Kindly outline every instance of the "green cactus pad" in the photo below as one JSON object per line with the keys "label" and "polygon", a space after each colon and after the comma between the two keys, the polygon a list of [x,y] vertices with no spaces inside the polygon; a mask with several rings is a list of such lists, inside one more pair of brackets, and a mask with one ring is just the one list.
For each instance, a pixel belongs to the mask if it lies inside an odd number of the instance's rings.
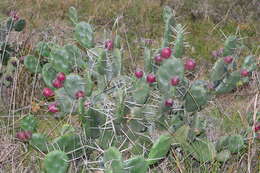
{"label": "green cactus pad", "polygon": [[84,79],[86,84],[85,87],[85,93],[87,97],[88,95],[88,97],[92,95],[92,93],[94,86],[94,82],[92,80],[91,75],[89,71],[88,71],[84,73]]}
{"label": "green cactus pad", "polygon": [[215,147],[218,152],[222,150],[226,149],[226,147],[228,144],[228,136],[223,136],[219,138],[215,146]]}
{"label": "green cactus pad", "polygon": [[74,8],[76,7],[70,7],[68,13],[69,18],[71,22],[75,25],[78,23],[78,14],[76,9]]}
{"label": "green cactus pad", "polygon": [[186,145],[185,150],[187,150],[193,155],[195,159],[201,162],[205,162],[212,161],[215,159],[216,155],[216,151],[213,143],[208,141],[198,140],[200,141],[196,141],[189,146],[189,145],[190,144]]}
{"label": "green cactus pad", "polygon": [[[55,99],[57,102],[59,106],[61,113],[66,114],[74,113],[76,109],[75,105],[74,104],[75,104],[72,97],[69,96],[67,92],[66,92],[64,88],[59,88],[61,89],[55,90]],[[72,106],[74,105],[74,107]]]}
{"label": "green cactus pad", "polygon": [[109,173],[123,173],[125,172],[123,166],[122,157],[120,152],[117,148],[113,147],[110,147],[109,149],[105,151],[103,159],[105,164],[106,172]]}
{"label": "green cactus pad", "polygon": [[147,128],[145,124],[146,122],[144,118],[144,115],[142,111],[143,111],[143,108],[137,107],[135,107],[131,109],[131,113],[132,117],[128,122],[129,127],[130,127],[133,132],[143,132],[147,130]]}
{"label": "green cactus pad", "polygon": [[117,103],[116,108],[115,115],[118,121],[123,121],[126,111],[125,102],[124,104],[126,94],[125,93],[123,90],[119,90],[118,92]]}
{"label": "green cactus pad", "polygon": [[148,167],[148,165],[145,160],[143,156],[137,156],[135,157],[128,159],[130,160],[125,161],[124,166],[125,164],[125,169],[130,173],[147,173]]}
{"label": "green cactus pad", "polygon": [[132,154],[137,155],[143,154],[144,156],[148,156],[149,153],[148,153],[152,147],[153,146],[153,142],[151,138],[148,133],[149,132],[142,133],[142,135],[135,134],[131,134],[133,133],[131,132],[128,133],[132,133],[127,135],[130,136],[132,135],[131,140],[134,141],[135,141],[132,147],[131,152]]}
{"label": "green cactus pad", "polygon": [[138,80],[135,84],[135,88],[134,86],[135,90],[133,92],[133,97],[135,102],[139,104],[144,104],[149,96],[150,90],[149,84],[148,84],[143,80]]}
{"label": "green cactus pad", "polygon": [[14,30],[18,32],[20,32],[24,29],[26,25],[26,21],[23,19],[21,19],[17,21],[13,26]]}
{"label": "green cactus pad", "polygon": [[101,48],[99,48],[95,49],[95,50],[97,57],[97,63],[96,65],[97,71],[100,75],[104,75],[106,74],[107,64],[107,59],[105,50]]}
{"label": "green cactus pad", "polygon": [[99,125],[103,125],[105,123],[106,119],[105,115],[102,114],[95,110],[91,108],[89,108],[85,114],[85,115],[80,117],[82,124],[83,127],[85,131],[85,135],[88,137],[94,138],[98,138],[100,134],[100,132]]}
{"label": "green cactus pad", "polygon": [[49,46],[47,42],[41,42],[43,41],[39,42],[38,42],[36,46],[36,51],[40,56],[49,57],[51,52],[51,48]]}
{"label": "green cactus pad", "polygon": [[255,56],[250,55],[246,57],[245,57],[242,67],[242,69],[246,69],[250,72],[254,71],[257,67],[257,64]]}
{"label": "green cactus pad", "polygon": [[70,65],[71,61],[71,60],[68,53],[67,52],[64,48],[59,48],[57,49],[53,49],[50,56],[51,62],[54,69],[58,72],[65,72],[63,73],[67,74],[72,70],[72,66]]}
{"label": "green cactus pad", "polygon": [[237,40],[236,36],[229,36],[226,40],[224,44],[224,49],[223,54],[224,58],[225,56],[229,56],[233,54],[234,54],[235,50],[237,47]]}
{"label": "green cactus pad", "polygon": [[37,73],[41,72],[42,67],[41,66],[38,59],[34,56],[30,55],[29,55],[25,57],[24,62],[25,67],[31,72],[33,73]]}
{"label": "green cactus pad", "polygon": [[70,58],[69,61],[71,66],[83,69],[87,68],[87,65],[85,61],[84,63],[84,61],[81,54],[82,54],[80,49],[76,46],[71,44],[68,44],[64,46],[64,48],[68,54]]}
{"label": "green cactus pad", "polygon": [[164,93],[168,93],[170,86],[170,81],[172,77],[177,76],[182,80],[184,77],[184,66],[182,60],[174,58],[170,58],[170,59],[165,60],[162,66],[160,66],[157,73],[158,85],[160,90]]}
{"label": "green cactus pad", "polygon": [[228,150],[232,153],[236,153],[240,151],[240,150],[244,148],[244,141],[242,136],[240,135],[235,135],[231,136],[224,136],[220,138],[216,144],[216,149],[219,151],[227,149]]}
{"label": "green cactus pad", "polygon": [[94,47],[94,39],[93,32],[94,32],[91,25],[85,22],[79,22],[81,23],[77,23],[75,29],[75,37],[78,42],[84,47],[86,48],[90,48]]}
{"label": "green cactus pad", "polygon": [[75,151],[77,150],[78,151],[77,154],[80,151],[78,150],[81,146],[81,144],[80,137],[78,135],[74,134],[65,134],[65,135],[55,138],[52,143],[53,148],[56,149],[72,154],[71,152]]}
{"label": "green cactus pad", "polygon": [[69,160],[66,154],[66,153],[63,152],[58,150],[56,150],[47,154],[44,160],[44,169],[46,172],[47,173],[66,173],[69,165],[68,159]]}
{"label": "green cactus pad", "polygon": [[216,159],[217,161],[222,162],[226,162],[231,156],[231,154],[229,150],[224,150],[222,151],[218,153],[217,152]]}
{"label": "green cactus pad", "polygon": [[176,58],[181,58],[184,54],[184,30],[182,26],[183,25],[178,24],[175,29],[176,29],[177,37],[176,35],[176,40],[174,42],[173,56]]}
{"label": "green cactus pad", "polygon": [[38,133],[34,133],[33,132],[32,137],[29,142],[31,146],[40,151],[45,153],[51,150],[52,150],[52,148],[49,144],[47,138],[42,134]]}
{"label": "green cactus pad", "polygon": [[[55,99],[59,106],[61,112],[65,114],[67,114],[74,113],[76,109],[74,101],[72,97],[68,95],[68,94],[65,90],[64,88],[59,88],[61,89],[55,90]],[[74,108],[73,106],[74,104]]]}
{"label": "green cactus pad", "polygon": [[76,74],[71,74],[66,76],[66,79],[64,83],[64,88],[66,92],[67,92],[70,97],[75,98],[76,98],[75,95],[78,91],[85,91],[85,87],[86,83],[82,77]]}
{"label": "green cactus pad", "polygon": [[122,52],[121,54],[120,49],[115,48],[112,53],[113,56],[112,61],[112,72],[114,77],[118,77],[117,76],[122,74]]}
{"label": "green cactus pad", "polygon": [[51,63],[47,63],[43,66],[42,71],[42,76],[45,83],[48,87],[53,88],[54,88],[52,82],[53,84],[53,81],[56,77],[57,73],[54,68],[53,68]]}
{"label": "green cactus pad", "polygon": [[76,130],[73,128],[75,127],[73,127],[69,124],[64,124],[60,130],[60,134],[62,135],[71,134],[75,133]]}
{"label": "green cactus pad", "polygon": [[144,52],[144,70],[147,74],[152,72],[153,70],[153,59],[151,55],[151,50],[149,48],[145,47]]}
{"label": "green cactus pad", "polygon": [[225,76],[225,75],[227,72],[227,65],[224,61],[223,59],[218,59],[220,60],[216,61],[214,65],[210,74],[210,77],[211,81],[215,81],[222,80]]}
{"label": "green cactus pad", "polygon": [[21,129],[23,129],[25,131],[29,131],[34,132],[36,131],[38,126],[38,122],[36,118],[32,115],[29,115],[25,117],[20,121],[20,125]]}
{"label": "green cactus pad", "polygon": [[175,27],[176,23],[176,22],[174,18],[174,14],[173,16],[172,9],[170,7],[166,6],[163,11],[163,18],[165,25],[165,27],[163,39],[162,47],[168,47],[169,45],[169,43],[173,41],[173,27]]}
{"label": "green cactus pad", "polygon": [[229,136],[228,138],[228,142],[227,149],[232,153],[237,153],[242,149],[244,148],[244,140],[242,136],[240,135],[232,135],[234,136]]}
{"label": "green cactus pad", "polygon": [[115,38],[114,44],[115,48],[121,49],[121,41],[122,43],[121,39],[122,40],[120,36],[118,35],[116,35]]}
{"label": "green cactus pad", "polygon": [[240,81],[241,77],[240,73],[239,71],[235,71],[233,72],[228,76],[219,84],[215,90],[216,90],[216,94],[221,94],[226,93],[231,91],[235,88],[236,88],[238,82]]}
{"label": "green cactus pad", "polygon": [[166,155],[170,148],[172,143],[173,138],[172,136],[167,134],[168,135],[161,135],[154,143],[152,147],[148,156],[148,162],[147,160],[148,165],[151,165],[155,163],[159,160],[163,158]]}
{"label": "green cactus pad", "polygon": [[205,85],[204,81],[197,81],[193,83],[191,87],[188,91],[185,97],[185,107],[186,111],[190,112],[199,111],[203,105],[207,104],[208,98],[209,97],[207,91],[204,87]]}

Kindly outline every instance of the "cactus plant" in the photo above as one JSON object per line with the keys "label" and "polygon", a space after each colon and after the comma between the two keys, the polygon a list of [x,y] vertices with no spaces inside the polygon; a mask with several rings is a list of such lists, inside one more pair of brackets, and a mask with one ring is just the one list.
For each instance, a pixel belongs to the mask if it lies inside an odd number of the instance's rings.
{"label": "cactus plant", "polygon": [[75,38],[83,47],[88,48],[92,48],[94,46],[94,42],[92,41],[94,41],[93,30],[92,26],[90,24],[83,22],[79,22],[81,23],[77,23],[75,27]]}
{"label": "cactus plant", "polygon": [[41,65],[39,61],[35,56],[29,55],[30,56],[26,56],[24,60],[24,64],[29,71],[33,73],[39,73],[42,69]]}
{"label": "cactus plant", "polygon": [[125,161],[124,166],[125,164],[125,169],[130,173],[146,173],[148,169],[148,165],[145,160],[143,156],[137,156],[133,158],[129,158],[131,159]]}
{"label": "cactus plant", "polygon": [[110,147],[109,149],[105,151],[103,158],[105,164],[106,172],[111,173],[124,173],[124,170],[122,158],[120,151],[117,151],[119,150],[113,147]]}
{"label": "cactus plant", "polygon": [[[246,57],[240,69],[236,51],[239,45],[239,39],[235,36],[228,37],[224,44],[224,53],[217,56],[223,56],[214,64],[210,77],[210,81],[193,79],[191,73],[195,73],[196,69],[195,59],[188,58],[182,59],[185,55],[185,30],[183,26],[176,23],[172,10],[166,6],[163,16],[165,24],[165,31],[161,47],[152,49],[145,44],[144,51],[144,67],[138,67],[134,73],[133,77],[125,76],[123,46],[120,42],[120,36],[112,32],[111,36],[105,35],[101,43],[96,42],[93,27],[88,23],[79,21],[76,8],[70,8],[69,15],[74,27],[74,36],[76,44],[67,44],[60,46],[53,43],[42,43],[37,46],[36,51],[45,61],[36,58],[32,55],[25,58],[25,66],[32,72],[41,74],[46,85],[54,93],[46,94],[45,100],[52,101],[49,105],[49,110],[56,117],[64,117],[68,115],[74,115],[80,122],[80,135],[85,137],[83,141],[73,128],[69,125],[61,129],[61,134],[56,138],[49,140],[42,134],[33,134],[29,142],[34,147],[45,153],[59,149],[71,156],[82,152],[81,148],[86,142],[91,154],[101,154],[101,150],[106,150],[103,154],[103,162],[106,172],[141,172],[147,172],[149,166],[153,167],[158,161],[166,156],[173,143],[186,153],[189,154],[199,162],[210,162],[215,160],[225,161],[230,157],[230,153],[240,152],[244,145],[243,139],[240,135],[229,136],[215,145],[205,137],[205,122],[198,113],[205,107],[212,96],[232,91],[242,79],[248,78],[250,73],[256,68],[256,62],[253,55]],[[125,151],[129,156],[128,160],[123,161],[123,157],[119,149]],[[158,132],[164,134],[154,141],[154,135]],[[101,149],[93,152],[96,146]],[[209,89],[209,83],[214,85]],[[177,35],[174,41],[173,34]],[[165,130],[172,134],[165,133]],[[241,74],[244,69],[245,74]]]}
{"label": "cactus plant", "polygon": [[168,152],[170,147],[172,143],[172,136],[167,134],[165,135],[161,135],[156,141],[153,145],[149,153],[148,158],[148,165],[151,165],[155,163],[159,160],[163,158],[167,153]]}
{"label": "cactus plant", "polygon": [[28,131],[35,132],[37,130],[38,124],[37,120],[33,115],[29,115],[25,117],[20,121],[20,125],[21,129],[26,130],[24,131]]}
{"label": "cactus plant", "polygon": [[47,173],[66,173],[69,165],[68,162],[68,158],[66,154],[66,153],[63,152],[58,150],[53,150],[55,151],[50,152],[45,156],[44,163],[44,169],[46,172]]}

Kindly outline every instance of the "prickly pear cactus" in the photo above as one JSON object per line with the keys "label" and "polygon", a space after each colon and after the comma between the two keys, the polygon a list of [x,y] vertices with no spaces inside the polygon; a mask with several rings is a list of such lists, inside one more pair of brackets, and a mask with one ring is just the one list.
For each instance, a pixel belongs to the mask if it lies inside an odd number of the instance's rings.
{"label": "prickly pear cactus", "polygon": [[135,157],[125,161],[124,166],[126,170],[130,173],[146,173],[148,169],[148,165],[146,161],[143,156],[137,156]]}
{"label": "prickly pear cactus", "polygon": [[170,42],[174,41],[173,40],[173,27],[175,27],[176,21],[175,21],[173,12],[171,8],[167,6],[166,6],[163,11],[163,18],[165,25],[165,27],[163,39],[162,47],[168,47]]}
{"label": "prickly pear cactus", "polygon": [[235,71],[233,72],[224,79],[223,82],[218,85],[216,89],[215,89],[217,94],[220,94],[227,93],[233,90],[237,85],[237,84],[241,78],[240,72],[239,71]]}
{"label": "prickly pear cactus", "polygon": [[143,80],[140,80],[136,82],[135,85],[135,90],[133,92],[133,97],[135,102],[139,104],[144,104],[148,98],[150,93],[150,88],[148,84]]}
{"label": "prickly pear cactus", "polygon": [[76,99],[76,98],[75,94],[79,91],[85,91],[85,86],[86,84],[82,77],[76,74],[71,74],[66,77],[66,81],[64,83],[64,88],[66,92],[70,97]]}
{"label": "prickly pear cactus", "polygon": [[44,169],[46,172],[47,173],[66,173],[69,165],[68,159],[69,160],[67,156],[63,151],[55,150],[47,154],[44,160]]}
{"label": "prickly pear cactus", "polygon": [[172,138],[172,136],[167,134],[168,135],[162,135],[156,140],[151,149],[148,156],[148,162],[147,160],[148,165],[151,165],[155,163],[159,160],[163,158],[167,153],[168,152],[173,141]]}
{"label": "prickly pear cactus", "polygon": [[20,121],[20,125],[21,129],[23,129],[25,131],[29,131],[34,132],[36,131],[38,126],[38,122],[36,118],[32,115],[29,115],[25,117]]}
{"label": "prickly pear cactus", "polygon": [[47,139],[43,134],[37,133],[33,133],[32,136],[31,140],[29,142],[31,146],[35,148],[35,149],[45,153],[46,152],[50,151],[52,150],[52,146],[50,146]]}
{"label": "prickly pear cactus", "polygon": [[213,81],[217,81],[222,80],[225,76],[225,75],[227,72],[227,65],[225,63],[223,59],[219,59],[214,65],[210,74],[210,79]]}
{"label": "prickly pear cactus", "polygon": [[163,64],[159,68],[157,74],[158,82],[158,86],[161,92],[166,94],[167,93],[168,93],[170,86],[170,81],[172,77],[177,76],[181,79],[179,80],[183,80],[184,76],[184,66],[182,60],[175,58],[172,58],[165,60]]}
{"label": "prickly pear cactus", "polygon": [[189,152],[195,157],[195,159],[201,162],[205,162],[212,161],[214,160],[216,156],[216,152],[214,144],[208,141],[198,140],[200,141],[196,141],[189,146],[188,145],[185,147],[188,151]]}
{"label": "prickly pear cactus", "polygon": [[75,157],[76,153],[78,153],[82,151],[78,150],[81,146],[80,137],[78,135],[71,133],[73,134],[66,134],[56,138],[53,140],[51,145],[52,145],[54,149],[57,149],[65,152],[66,153],[70,153],[71,156],[73,154]]}
{"label": "prickly pear cactus", "polygon": [[42,71],[42,76],[45,83],[48,87],[53,88],[53,80],[56,78],[57,72],[53,67],[51,63],[47,63],[43,66]]}
{"label": "prickly pear cactus", "polygon": [[223,54],[224,58],[226,56],[233,55],[235,51],[235,49],[236,49],[238,45],[238,41],[236,36],[229,36],[226,40],[224,44],[224,49]]}
{"label": "prickly pear cactus", "polygon": [[193,112],[201,110],[201,106],[205,105],[207,102],[209,97],[207,91],[204,86],[206,84],[202,81],[197,81],[193,83],[191,87],[188,91],[185,97],[185,109],[189,112]]}
{"label": "prickly pear cactus", "polygon": [[184,54],[185,47],[184,46],[184,37],[185,31],[184,27],[181,26],[183,25],[178,24],[175,29],[176,35],[176,40],[174,42],[173,56],[176,58],[181,58]]}
{"label": "prickly pear cactus", "polygon": [[124,173],[124,169],[123,164],[121,153],[120,154],[119,150],[114,147],[110,147],[109,149],[105,151],[103,158],[103,159],[105,166],[106,169],[105,172],[110,173]]}
{"label": "prickly pear cactus", "polygon": [[231,152],[228,150],[224,150],[222,151],[218,153],[217,152],[216,159],[217,161],[222,162],[226,162],[228,159],[229,161],[229,159],[231,156]]}
{"label": "prickly pear cactus", "polygon": [[152,72],[153,70],[153,59],[151,55],[151,50],[149,48],[145,47],[144,52],[144,69],[147,74]]}
{"label": "prickly pear cactus", "polygon": [[90,48],[94,47],[94,40],[93,31],[94,33],[92,26],[89,24],[85,22],[79,22],[81,23],[77,23],[75,29],[75,37],[78,42],[84,47],[86,48]]}
{"label": "prickly pear cactus", "polygon": [[69,58],[71,58],[65,49],[66,48],[61,48],[57,49],[53,49],[50,55],[50,59],[52,64],[52,67],[58,72],[62,72],[66,74],[67,74],[72,70],[72,66],[70,64],[71,59]]}
{"label": "prickly pear cactus", "polygon": [[30,56],[26,56],[24,60],[24,64],[29,71],[33,73],[37,73],[41,72],[42,67],[41,66],[40,62],[39,61],[35,56],[29,55]]}

